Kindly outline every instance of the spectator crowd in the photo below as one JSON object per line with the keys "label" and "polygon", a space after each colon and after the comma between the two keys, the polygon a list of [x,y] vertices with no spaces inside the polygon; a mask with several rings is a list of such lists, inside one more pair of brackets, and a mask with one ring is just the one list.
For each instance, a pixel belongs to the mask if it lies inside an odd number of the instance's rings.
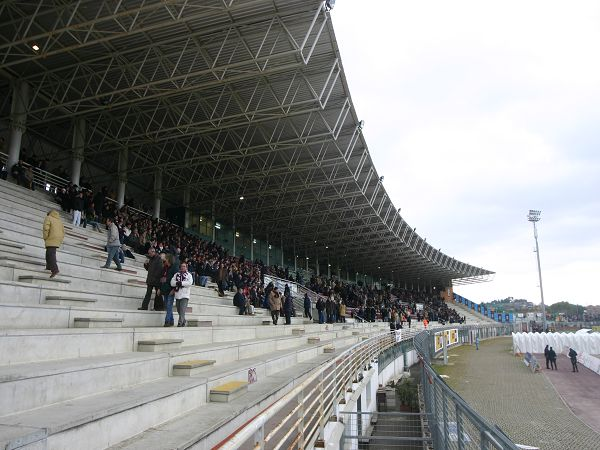
{"label": "spectator crowd", "polygon": [[[165,326],[173,325],[172,313],[169,309],[168,293],[162,291],[169,290],[168,280],[182,264],[194,283],[205,287],[210,280],[216,284],[220,296],[224,296],[226,291],[236,291],[233,302],[241,314],[253,314],[255,308],[263,307],[271,310],[273,323],[277,324],[280,314],[289,323],[290,317],[296,313],[289,286],[282,293],[272,282],[264,287],[264,276],[268,275],[295,282],[313,292],[312,304],[316,307],[320,323],[344,322],[347,315],[366,321],[387,321],[393,329],[410,326],[412,320],[437,321],[442,324],[463,323],[465,319],[446,303],[435,290],[429,293],[394,287],[345,283],[333,277],[313,276],[305,282],[299,271],[292,275],[287,267],[267,266],[260,260],[251,261],[242,256],[229,255],[228,250],[216,243],[207,241],[186,232],[181,227],[162,220],[154,219],[145,212],[134,208],[133,199],[126,199],[124,207],[119,208],[106,186],[95,192],[90,184],[83,180],[80,187],[71,183],[56,190],[54,197],[64,211],[72,214],[74,226],[91,227],[100,232],[108,230],[107,250],[109,254],[105,268],[115,259],[119,271],[126,257],[134,258],[133,253],[148,255],[150,259],[146,266],[148,271],[148,289],[140,309],[148,309],[153,291],[155,295],[154,310],[162,310],[167,303],[167,315]],[[19,184],[33,189],[33,170],[45,170],[45,162],[31,159],[21,160],[11,169],[11,174]],[[306,294],[304,301],[304,315],[312,319],[311,298]],[[64,178],[66,174],[62,171],[59,175]]]}

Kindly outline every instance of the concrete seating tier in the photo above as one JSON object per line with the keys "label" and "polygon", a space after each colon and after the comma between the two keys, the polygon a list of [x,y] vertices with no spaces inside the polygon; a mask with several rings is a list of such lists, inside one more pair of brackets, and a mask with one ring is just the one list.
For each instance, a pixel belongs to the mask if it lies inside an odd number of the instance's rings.
{"label": "concrete seating tier", "polygon": [[[59,209],[42,191],[31,192],[0,180],[0,206],[7,212],[0,217],[0,238],[8,244],[0,247],[0,448],[162,448],[181,448],[195,442],[216,443],[224,431],[229,433],[261,409],[284,394],[311,371],[361,339],[388,330],[385,324],[320,325],[293,318],[293,325],[262,326],[263,320],[268,320],[268,312],[258,308],[256,316],[238,316],[230,294],[223,299],[211,288],[193,287],[187,319],[201,326],[193,328],[163,328],[164,312],[137,311],[145,291],[144,256],[126,260],[127,274],[99,268],[105,258],[102,249],[106,236],[91,229],[72,229],[68,224],[65,245],[57,252],[61,273],[52,281],[44,269],[44,250],[40,226],[48,210]],[[227,404],[210,402],[211,391],[230,382],[248,383],[246,392],[238,391],[239,399],[229,395]]]}
{"label": "concrete seating tier", "polygon": [[464,304],[453,302],[449,305],[453,308],[461,315],[465,316],[468,324],[479,323],[497,323],[496,321],[477,312],[468,308]]}
{"label": "concrete seating tier", "polygon": [[[82,439],[86,436],[106,446],[106,435],[97,429],[115,422],[113,416],[118,415],[127,422],[132,419],[129,415],[132,409],[145,408],[145,412],[138,418],[145,427],[138,432],[174,418],[189,409],[195,409],[209,401],[211,387],[245,378],[250,367],[255,372],[259,380],[306,361],[310,361],[324,352],[322,346],[306,345],[301,337],[290,336],[286,338],[271,338],[270,343],[253,340],[238,344],[237,351],[248,350],[243,359],[231,344],[181,348],[170,352],[123,354],[26,364],[4,367],[0,374],[0,383],[2,410],[13,412],[1,418],[3,424],[20,427],[36,428],[43,422],[48,433],[47,440],[49,448],[60,445],[61,439]],[[192,352],[194,358],[204,358],[210,355],[218,363],[178,383],[168,376],[169,368],[178,363],[177,359],[188,361]],[[340,346],[348,346],[357,341],[354,337],[335,338],[332,334],[337,332],[326,332]],[[121,434],[115,437],[114,443],[131,436],[131,429],[120,428]],[[84,376],[87,382],[76,383],[76,389],[71,388],[73,381]],[[68,402],[69,408],[61,407],[61,402]],[[189,403],[183,398],[190,398],[194,401]],[[160,415],[156,410],[164,410]]]}

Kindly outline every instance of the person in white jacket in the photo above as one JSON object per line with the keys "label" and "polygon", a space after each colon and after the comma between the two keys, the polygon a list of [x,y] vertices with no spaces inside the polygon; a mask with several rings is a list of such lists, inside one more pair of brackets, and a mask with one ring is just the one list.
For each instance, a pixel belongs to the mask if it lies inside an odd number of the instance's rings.
{"label": "person in white jacket", "polygon": [[175,273],[171,280],[170,284],[174,289],[174,295],[176,302],[176,307],[179,317],[177,327],[185,327],[186,323],[185,317],[185,313],[190,296],[191,286],[193,283],[193,278],[192,273],[188,272],[186,263],[181,263],[179,272]]}

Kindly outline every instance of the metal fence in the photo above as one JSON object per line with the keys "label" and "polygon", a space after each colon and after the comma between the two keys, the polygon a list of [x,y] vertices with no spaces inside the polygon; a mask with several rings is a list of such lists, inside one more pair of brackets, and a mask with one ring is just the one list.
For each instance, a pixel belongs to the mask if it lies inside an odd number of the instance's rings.
{"label": "metal fence", "polygon": [[[484,418],[477,413],[439,377],[431,365],[431,359],[433,355],[434,333],[442,330],[436,329],[431,331],[424,331],[415,336],[413,341],[422,363],[422,389],[424,405],[426,412],[426,425],[429,431],[435,449],[453,449],[460,450],[479,449],[483,450],[502,449],[519,449],[498,427],[491,424]],[[478,333],[480,340],[497,336],[510,335],[512,330],[510,325],[489,325],[480,327],[467,326],[459,327],[448,327],[444,329],[459,329],[460,338],[464,343],[471,339],[474,331]]]}
{"label": "metal fence", "polygon": [[422,435],[422,413],[408,412],[339,412],[344,425],[343,445],[339,447],[345,449],[374,450],[423,450],[430,440]]}
{"label": "metal fence", "polygon": [[231,450],[241,448],[270,449],[299,449],[312,448],[318,439],[322,439],[325,426],[332,417],[336,405],[343,399],[348,388],[362,378],[363,371],[369,369],[375,358],[388,348],[397,344],[396,335],[386,332],[363,341],[353,346],[325,364],[287,394],[260,413],[220,444],[220,448]]}

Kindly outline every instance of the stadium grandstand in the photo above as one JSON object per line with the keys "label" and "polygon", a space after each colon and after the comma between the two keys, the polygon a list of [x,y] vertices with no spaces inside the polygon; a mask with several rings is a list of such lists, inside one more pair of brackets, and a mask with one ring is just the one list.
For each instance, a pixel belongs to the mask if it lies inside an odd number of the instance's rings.
{"label": "stadium grandstand", "polygon": [[[344,425],[345,414],[375,410],[377,388],[420,361],[427,367],[434,328],[453,323],[453,345],[507,334],[510,328],[453,301],[453,285],[489,280],[493,272],[454,259],[425,241],[406,223],[386,192],[362,134],[363,124],[352,104],[330,16],[334,1],[253,0],[28,2],[15,0],[0,3],[0,131],[2,164],[0,238],[0,441],[4,449],[248,448],[252,440],[261,448],[357,448],[358,440],[368,438],[370,420],[359,421],[353,438]],[[195,280],[188,304],[174,313],[181,326],[170,328],[157,295],[151,312],[152,283],[145,254],[151,249],[187,263]],[[450,428],[434,426],[430,392],[420,393],[419,431],[407,448],[445,447]],[[502,433],[461,403],[451,412],[482,432],[482,448],[516,448]],[[57,254],[59,270],[48,272],[41,226],[52,209],[63,222],[65,234]],[[104,268],[113,221],[117,226],[123,253],[118,272]],[[294,300],[281,306],[288,326],[270,315],[269,292],[277,286]],[[327,320],[319,320],[319,302],[328,303]],[[246,298],[242,308],[233,292],[238,288]],[[73,218],[81,210],[83,228]]]}

